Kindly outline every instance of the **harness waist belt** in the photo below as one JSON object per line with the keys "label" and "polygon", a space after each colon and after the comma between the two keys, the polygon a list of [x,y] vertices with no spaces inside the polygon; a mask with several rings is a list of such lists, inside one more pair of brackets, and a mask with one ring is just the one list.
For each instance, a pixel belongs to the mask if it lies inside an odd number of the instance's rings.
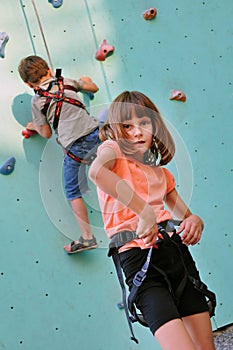
{"label": "harness waist belt", "polygon": [[[131,231],[125,230],[117,233],[113,236],[109,244],[109,249],[108,256],[112,256],[112,249],[116,248],[117,250],[125,244],[135,239],[136,239],[140,238],[136,235],[136,231]],[[163,229],[167,232],[171,232],[175,230],[175,226],[179,226],[181,222],[182,221],[176,220],[167,220],[169,221],[162,222],[158,224],[158,229],[162,228]]]}

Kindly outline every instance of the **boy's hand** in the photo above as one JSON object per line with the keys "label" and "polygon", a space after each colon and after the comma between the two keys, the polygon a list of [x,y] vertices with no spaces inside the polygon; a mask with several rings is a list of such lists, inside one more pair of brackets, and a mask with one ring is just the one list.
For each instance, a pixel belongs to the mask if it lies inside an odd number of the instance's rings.
{"label": "boy's hand", "polygon": [[86,76],[82,76],[84,77],[80,77],[80,80],[84,82],[87,82],[92,83],[93,82],[91,78]]}
{"label": "boy's hand", "polygon": [[95,93],[99,90],[98,86],[94,83],[90,77],[84,76],[85,77],[80,77],[79,81],[80,80],[81,81],[83,86],[82,87],[82,91],[91,92],[91,93]]}
{"label": "boy's hand", "polygon": [[34,128],[33,122],[29,122],[28,124],[27,122],[26,129],[27,129],[31,131],[36,131],[35,126]]}
{"label": "boy's hand", "polygon": [[201,237],[204,226],[203,222],[199,216],[195,215],[192,214],[183,220],[178,230],[177,229],[177,234],[181,233],[182,231],[182,237],[181,237],[184,244],[189,245],[194,245],[199,242]]}

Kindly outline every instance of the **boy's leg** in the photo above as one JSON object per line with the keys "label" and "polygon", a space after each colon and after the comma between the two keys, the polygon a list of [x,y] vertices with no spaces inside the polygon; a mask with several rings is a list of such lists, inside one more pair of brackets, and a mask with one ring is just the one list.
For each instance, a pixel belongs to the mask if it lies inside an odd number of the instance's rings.
{"label": "boy's leg", "polygon": [[[66,246],[63,248],[69,253],[75,253],[84,250],[92,249],[97,248],[97,244],[96,240],[91,231],[91,227],[90,227],[87,209],[85,204],[81,196],[88,190],[88,184],[86,172],[86,167],[85,163],[80,162],[70,157],[66,153],[64,160],[64,177],[66,196],[72,207],[73,212],[78,223],[81,233],[81,237],[77,240]],[[69,150],[77,157],[81,159],[85,159],[85,158],[95,147],[100,141],[98,137],[98,128],[91,133],[85,136],[75,142]]]}
{"label": "boy's leg", "polygon": [[154,335],[163,350],[195,350],[197,349],[194,344],[181,319],[175,319],[168,322],[163,325],[156,331]]}
{"label": "boy's leg", "polygon": [[95,239],[92,233],[89,221],[87,209],[82,197],[81,197],[70,201],[72,208],[74,214],[80,228],[82,238],[82,242],[77,240],[72,242],[71,244],[64,246],[65,251],[68,253],[73,253],[95,248],[97,248],[97,244]]}
{"label": "boy's leg", "polygon": [[74,214],[80,228],[83,239],[88,240],[92,239],[93,237],[91,230],[91,228],[89,222],[88,214],[86,206],[82,198],[77,198],[71,201],[70,201],[72,208]]}
{"label": "boy's leg", "polygon": [[183,320],[184,324],[192,339],[196,347],[196,349],[201,350],[215,350],[215,348],[212,329],[210,319],[209,313],[207,312],[197,314],[193,315],[184,317]]}

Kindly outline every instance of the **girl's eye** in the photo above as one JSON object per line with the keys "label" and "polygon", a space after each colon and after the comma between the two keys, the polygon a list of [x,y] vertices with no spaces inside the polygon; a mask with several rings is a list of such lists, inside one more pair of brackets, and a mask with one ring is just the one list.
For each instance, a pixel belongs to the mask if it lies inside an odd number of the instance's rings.
{"label": "girl's eye", "polygon": [[130,125],[128,124],[123,124],[123,128],[125,129],[129,129],[130,127]]}
{"label": "girl's eye", "polygon": [[145,126],[146,125],[148,125],[152,122],[149,120],[144,120],[140,123]]}

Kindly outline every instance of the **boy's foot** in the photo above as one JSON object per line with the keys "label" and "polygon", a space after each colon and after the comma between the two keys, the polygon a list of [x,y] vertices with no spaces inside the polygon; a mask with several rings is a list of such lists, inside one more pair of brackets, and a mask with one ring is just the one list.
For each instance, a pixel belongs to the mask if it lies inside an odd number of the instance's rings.
{"label": "boy's foot", "polygon": [[69,254],[73,254],[86,250],[94,249],[98,247],[98,245],[95,237],[93,235],[93,238],[89,240],[85,240],[82,236],[79,239],[79,241],[75,241],[71,242],[71,244],[64,246],[64,250]]}

